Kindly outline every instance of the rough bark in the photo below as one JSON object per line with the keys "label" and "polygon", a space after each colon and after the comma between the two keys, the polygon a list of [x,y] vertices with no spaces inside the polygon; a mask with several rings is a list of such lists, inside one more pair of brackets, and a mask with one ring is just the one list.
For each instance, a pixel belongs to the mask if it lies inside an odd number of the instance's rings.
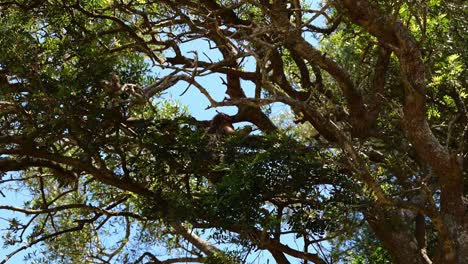
{"label": "rough bark", "polygon": [[466,241],[466,211],[463,200],[463,180],[461,166],[456,157],[451,151],[439,143],[429,127],[426,116],[426,73],[425,66],[422,60],[420,48],[407,28],[397,19],[392,19],[382,12],[374,2],[363,0],[354,1],[348,0],[337,1],[338,6],[352,21],[365,29],[393,49],[399,60],[401,78],[405,89],[404,112],[404,128],[408,138],[414,147],[419,157],[432,168],[437,175],[441,193],[441,212],[443,219],[443,227],[448,233],[438,231],[441,238],[441,244],[439,248],[441,252],[441,261],[445,263],[466,263],[468,259],[468,247]]}
{"label": "rough bark", "polygon": [[423,264],[418,247],[417,241],[409,229],[409,225],[402,216],[396,211],[384,211],[378,208],[377,208],[370,214],[368,213],[364,216],[377,237],[382,243],[385,249],[388,251],[391,256],[393,263],[400,264]]}

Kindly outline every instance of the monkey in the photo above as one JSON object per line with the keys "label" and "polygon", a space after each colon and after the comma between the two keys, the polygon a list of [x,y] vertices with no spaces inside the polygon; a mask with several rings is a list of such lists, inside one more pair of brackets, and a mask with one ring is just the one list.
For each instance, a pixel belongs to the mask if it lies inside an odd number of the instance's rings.
{"label": "monkey", "polygon": [[107,101],[105,106],[115,123],[112,129],[118,133],[121,131],[129,136],[136,136],[137,134],[134,130],[125,123],[130,114],[129,109],[135,105],[144,105],[147,101],[145,98],[143,90],[138,84],[121,84],[118,74],[112,73],[110,80],[103,80],[100,82],[104,91],[110,96],[110,100]]}
{"label": "monkey", "polygon": [[236,130],[234,128],[232,124],[232,119],[231,117],[227,115],[222,113],[218,113],[210,122],[207,131],[208,134],[213,134],[223,136],[231,136],[233,135],[238,136],[242,138],[247,138],[253,130],[254,129],[250,126],[245,126],[240,129]]}
{"label": "monkey", "polygon": [[144,104],[146,101],[142,87],[138,85],[134,84],[127,84],[125,85],[123,90],[134,96],[135,100],[134,101],[135,104]]}
{"label": "monkey", "polygon": [[235,131],[229,116],[225,114],[221,113],[218,113],[211,121],[207,131],[208,134],[227,135],[232,135]]}
{"label": "monkey", "polygon": [[119,95],[121,92],[121,88],[120,79],[118,75],[114,73],[113,73],[110,81],[108,80],[101,80],[101,82],[100,83],[104,90],[106,92],[110,94],[115,94]]}
{"label": "monkey", "polygon": [[118,95],[119,96],[125,94],[129,95],[134,97],[133,104],[144,104],[146,101],[143,90],[143,88],[137,84],[124,84],[122,85],[120,81],[120,77],[116,74],[114,72],[111,76],[111,80],[110,81],[106,80],[101,81],[101,84],[106,92],[114,96]]}
{"label": "monkey", "polygon": [[253,130],[252,126],[245,126],[241,129],[235,130],[232,124],[232,117],[223,113],[218,112],[209,123],[205,131],[206,140],[203,141],[204,145],[202,158],[206,160],[207,166],[210,167],[210,171],[206,176],[211,183],[216,184],[220,183],[229,169],[220,169],[215,166],[218,164],[223,164],[225,161],[226,155],[231,152],[228,147],[224,145],[224,142],[230,138],[239,139],[247,139]]}
{"label": "monkey", "polygon": [[118,75],[114,73],[111,76],[111,80],[101,80],[100,84],[105,92],[111,96],[111,100],[107,104],[106,108],[111,109],[115,109],[119,107],[120,107],[121,103],[120,96],[121,92],[121,88],[120,79]]}
{"label": "monkey", "polygon": [[254,131],[253,127],[248,125],[241,128],[235,130],[232,124],[232,117],[222,113],[218,113],[209,123],[206,130],[206,134],[213,135],[218,139],[224,138],[227,136],[234,136],[238,138],[246,139],[250,137],[250,133]]}

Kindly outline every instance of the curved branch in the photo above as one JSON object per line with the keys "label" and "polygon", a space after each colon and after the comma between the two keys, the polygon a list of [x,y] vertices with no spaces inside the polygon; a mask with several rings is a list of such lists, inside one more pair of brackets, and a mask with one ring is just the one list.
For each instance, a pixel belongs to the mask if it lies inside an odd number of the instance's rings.
{"label": "curved branch", "polygon": [[57,237],[63,234],[68,233],[69,233],[81,230],[84,228],[85,224],[84,222],[80,222],[75,227],[68,229],[56,232],[52,234],[44,236],[38,239],[36,239],[24,246],[20,247],[6,256],[0,263],[0,264],[4,264],[12,257],[18,253],[31,247],[39,243],[55,237]]}
{"label": "curved branch", "polygon": [[104,215],[111,216],[121,216],[130,217],[138,219],[144,219],[143,217],[137,214],[131,212],[121,211],[123,212],[113,211],[109,211],[98,207],[82,204],[67,204],[50,208],[40,209],[28,209],[17,207],[5,205],[0,205],[0,210],[8,210],[12,211],[19,212],[29,215],[34,214],[34,215],[41,214],[53,213],[69,209],[84,209],[88,211],[96,212]]}
{"label": "curved branch", "polygon": [[170,224],[172,226],[176,233],[180,235],[204,253],[210,256],[217,254],[223,254],[223,252],[217,248],[207,241],[201,238],[197,235],[191,230],[183,225],[184,224],[176,223],[175,222]]}

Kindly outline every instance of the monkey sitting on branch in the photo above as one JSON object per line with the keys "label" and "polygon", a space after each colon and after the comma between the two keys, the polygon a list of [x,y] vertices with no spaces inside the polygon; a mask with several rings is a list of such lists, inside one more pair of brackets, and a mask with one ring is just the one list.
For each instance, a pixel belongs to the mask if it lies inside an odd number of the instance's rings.
{"label": "monkey sitting on branch", "polygon": [[210,122],[207,132],[208,134],[227,135],[231,135],[235,132],[234,128],[232,124],[231,118],[227,115],[223,113],[218,113]]}
{"label": "monkey sitting on branch", "polygon": [[219,113],[218,111],[218,113],[210,122],[207,131],[208,134],[213,134],[223,136],[235,135],[239,135],[245,137],[247,137],[252,131],[253,130],[251,126],[246,126],[239,130],[235,130],[232,124],[232,118],[224,113]]}
{"label": "monkey sitting on branch", "polygon": [[140,105],[146,103],[146,97],[145,99],[143,88],[137,84],[131,84],[127,83],[122,85],[120,82],[120,78],[117,74],[113,73],[110,81],[106,80],[101,81],[101,84],[106,92],[110,94],[114,98],[120,97],[122,95],[134,96],[134,99],[130,101],[132,102],[131,105],[137,104]]}

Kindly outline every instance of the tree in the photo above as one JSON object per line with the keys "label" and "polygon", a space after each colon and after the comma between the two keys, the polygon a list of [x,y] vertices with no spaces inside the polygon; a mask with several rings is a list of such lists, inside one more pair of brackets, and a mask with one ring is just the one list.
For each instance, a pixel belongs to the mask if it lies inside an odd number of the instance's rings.
{"label": "tree", "polygon": [[[5,244],[17,247],[2,263],[18,252],[33,247],[38,250],[27,257],[35,263],[163,263],[189,262],[212,263],[241,263],[256,250],[268,251],[277,263],[290,263],[289,256],[307,263],[389,263],[468,263],[467,143],[468,139],[467,88],[467,4],[461,1],[421,0],[382,1],[378,0],[289,1],[279,0],[170,0],[148,1],[128,0],[14,1],[0,0],[0,127],[0,165],[2,189],[29,193],[25,206],[1,205],[0,209],[24,213],[26,218],[9,218],[9,229],[3,236]],[[235,106],[237,114],[218,113],[212,120],[197,120],[179,105],[157,99],[179,83],[199,91],[209,102],[208,108]],[[291,113],[277,122],[267,108],[275,102],[287,106]],[[303,240],[303,250],[295,249],[280,239],[288,235]],[[159,245],[165,246],[167,259],[162,259],[154,249]],[[215,99],[214,90],[226,90],[224,100]],[[192,47],[210,46],[209,54]],[[253,128],[234,126],[242,122],[250,122]],[[220,84],[213,83],[211,76],[220,77]]]}

